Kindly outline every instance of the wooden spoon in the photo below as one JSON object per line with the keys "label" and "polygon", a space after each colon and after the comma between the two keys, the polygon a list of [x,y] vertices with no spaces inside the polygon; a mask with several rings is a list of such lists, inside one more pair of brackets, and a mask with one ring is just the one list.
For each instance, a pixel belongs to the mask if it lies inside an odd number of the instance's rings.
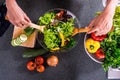
{"label": "wooden spoon", "polygon": [[44,30],[45,26],[40,26],[36,24],[32,23],[30,23],[29,26],[36,29],[40,30],[42,33]]}
{"label": "wooden spoon", "polygon": [[73,36],[79,33],[86,32],[90,31],[92,29],[88,27],[84,28],[74,28],[72,36]]}

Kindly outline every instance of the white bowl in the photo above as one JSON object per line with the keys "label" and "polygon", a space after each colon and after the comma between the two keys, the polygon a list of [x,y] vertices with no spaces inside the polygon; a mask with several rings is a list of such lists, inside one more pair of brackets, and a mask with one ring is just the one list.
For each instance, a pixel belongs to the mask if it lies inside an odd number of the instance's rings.
{"label": "white bowl", "polygon": [[94,61],[101,64],[103,63],[103,60],[101,60],[97,58],[96,57],[94,53],[92,54],[87,51],[85,43],[88,38],[90,38],[90,35],[86,33],[84,37],[84,48],[88,56]]}
{"label": "white bowl", "polygon": [[[106,1],[108,0],[102,0],[102,3],[105,8],[106,5]],[[120,0],[118,0],[118,2],[117,6],[120,6]]]}

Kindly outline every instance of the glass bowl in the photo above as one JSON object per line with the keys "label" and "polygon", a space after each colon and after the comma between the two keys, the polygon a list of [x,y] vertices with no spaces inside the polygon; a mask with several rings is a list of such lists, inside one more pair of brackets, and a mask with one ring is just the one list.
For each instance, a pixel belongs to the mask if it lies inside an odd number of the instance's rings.
{"label": "glass bowl", "polygon": [[[52,48],[52,50],[49,48],[47,46],[45,42],[45,39],[44,30],[42,34],[42,32],[38,32],[37,39],[38,43],[45,49],[51,52],[64,52],[70,50],[77,45],[77,44],[79,40],[79,34],[78,34],[74,36],[69,36],[67,41],[69,42],[66,44],[70,44],[69,37],[71,41],[71,39],[74,40],[74,45],[70,46],[68,45],[62,46],[64,47],[59,47],[59,49],[57,49],[57,48],[53,50]],[[61,12],[59,11],[64,11],[66,15],[70,15],[67,17],[72,17],[74,20],[74,24],[73,28],[78,27],[76,28],[80,28],[81,27],[79,21],[75,15],[71,12],[67,10],[59,8],[55,8],[57,9],[53,9],[46,12],[45,14],[48,13],[54,12],[56,14]],[[49,29],[49,27],[45,28],[48,29]],[[61,19],[60,22],[62,22]],[[49,35],[51,35],[50,33]],[[59,30],[58,29],[58,31],[59,31]],[[60,36],[60,35],[59,34],[59,36]],[[63,34],[63,36],[64,36],[64,35]],[[58,38],[59,38],[59,37],[58,36]],[[49,37],[49,39],[50,39],[50,38]],[[51,44],[52,44],[52,43],[51,42]]]}

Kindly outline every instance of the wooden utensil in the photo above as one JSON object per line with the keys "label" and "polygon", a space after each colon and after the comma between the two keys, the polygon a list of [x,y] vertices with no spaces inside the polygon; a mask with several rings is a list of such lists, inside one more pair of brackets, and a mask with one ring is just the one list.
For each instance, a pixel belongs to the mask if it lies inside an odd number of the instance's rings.
{"label": "wooden utensil", "polygon": [[88,27],[84,28],[74,28],[72,36],[74,36],[79,33],[86,32],[90,31],[92,29]]}
{"label": "wooden utensil", "polygon": [[[36,24],[32,23],[30,23],[29,26],[30,27],[40,30],[42,33],[44,30],[45,26],[40,26]],[[4,19],[9,20],[7,16],[4,17],[6,18]]]}
{"label": "wooden utensil", "polygon": [[32,23],[30,23],[29,26],[36,29],[40,30],[42,33],[44,30],[45,26],[40,26],[36,24]]}

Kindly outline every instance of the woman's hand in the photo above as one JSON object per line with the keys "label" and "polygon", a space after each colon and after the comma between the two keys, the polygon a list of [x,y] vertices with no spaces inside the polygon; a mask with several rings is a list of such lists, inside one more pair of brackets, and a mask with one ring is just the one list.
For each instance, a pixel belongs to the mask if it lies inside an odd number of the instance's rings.
{"label": "woman's hand", "polygon": [[100,35],[107,34],[111,29],[113,25],[112,24],[114,14],[116,6],[117,0],[116,1],[114,0],[108,0],[107,4],[105,8],[101,14],[91,21],[89,25],[88,26],[88,27],[92,27],[92,30],[87,33],[90,33],[95,32],[95,35],[99,36]]}
{"label": "woman's hand", "polygon": [[87,33],[90,33],[95,32],[95,35],[101,35],[106,34],[111,30],[112,26],[112,22],[113,16],[108,13],[102,12],[104,13],[102,13],[90,22],[90,23],[88,27],[92,27],[92,30]]}
{"label": "woman's hand", "polygon": [[7,17],[12,24],[18,27],[27,27],[30,22],[31,22],[29,18],[24,12],[18,5],[15,0],[6,0],[7,13]]}

